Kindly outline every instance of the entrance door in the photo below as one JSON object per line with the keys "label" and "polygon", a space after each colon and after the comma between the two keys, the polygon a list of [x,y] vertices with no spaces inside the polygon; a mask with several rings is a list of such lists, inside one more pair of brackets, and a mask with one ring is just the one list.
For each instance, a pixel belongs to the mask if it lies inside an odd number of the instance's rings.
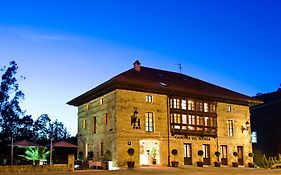
{"label": "entrance door", "polygon": [[240,165],[244,165],[243,154],[243,146],[237,146],[238,154],[238,164]]}
{"label": "entrance door", "polygon": [[184,143],[184,165],[192,165],[192,153],[191,144]]}
{"label": "entrance door", "polygon": [[210,165],[211,164],[210,159],[210,145],[208,144],[204,144],[203,147],[203,153],[204,151],[203,157],[203,161],[204,165]]}
{"label": "entrance door", "polygon": [[222,165],[228,165],[227,154],[227,145],[222,145],[220,146],[221,152],[221,161]]}
{"label": "entrance door", "polygon": [[151,165],[155,163],[154,160],[156,160],[156,164],[160,164],[160,158],[159,141],[157,140],[140,140],[140,165]]}

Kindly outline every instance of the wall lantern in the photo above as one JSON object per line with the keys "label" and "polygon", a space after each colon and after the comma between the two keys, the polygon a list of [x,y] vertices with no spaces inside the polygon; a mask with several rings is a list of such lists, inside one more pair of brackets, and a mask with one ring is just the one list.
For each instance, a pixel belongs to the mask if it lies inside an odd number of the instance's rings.
{"label": "wall lantern", "polygon": [[249,130],[250,126],[250,124],[247,120],[244,127],[243,125],[241,128],[242,128],[242,134],[244,130]]}
{"label": "wall lantern", "polygon": [[140,129],[140,119],[138,119],[138,112],[136,108],[135,107],[135,111],[134,111],[132,116],[131,117],[131,125],[133,125],[133,129]]}

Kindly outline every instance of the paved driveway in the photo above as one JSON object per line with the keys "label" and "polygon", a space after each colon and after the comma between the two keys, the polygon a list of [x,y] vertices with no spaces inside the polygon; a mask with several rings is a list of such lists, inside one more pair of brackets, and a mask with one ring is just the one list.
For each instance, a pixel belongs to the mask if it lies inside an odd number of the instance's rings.
{"label": "paved driveway", "polygon": [[[61,172],[53,173],[55,172],[35,173],[26,173],[23,175],[281,175],[281,169],[269,170],[260,169],[242,168],[220,167],[222,168],[208,167],[204,167],[202,168],[196,167],[174,168],[166,167],[141,167],[143,168],[125,169],[117,170],[113,171],[93,170],[83,170],[72,172]],[[15,174],[11,174],[9,175],[13,175]]]}

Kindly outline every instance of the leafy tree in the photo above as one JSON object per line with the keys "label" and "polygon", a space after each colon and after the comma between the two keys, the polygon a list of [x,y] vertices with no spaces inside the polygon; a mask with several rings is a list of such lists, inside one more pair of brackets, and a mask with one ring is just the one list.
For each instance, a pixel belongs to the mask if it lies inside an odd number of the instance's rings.
{"label": "leafy tree", "polygon": [[33,130],[34,122],[31,115],[27,115],[25,116],[19,120],[19,127],[18,131],[19,137],[29,140],[33,139],[34,135]]}
{"label": "leafy tree", "polygon": [[37,160],[41,160],[46,161],[48,156],[50,153],[51,152],[47,150],[47,147],[34,147],[28,146],[30,147],[26,147],[25,155],[20,155],[18,156],[23,157],[27,159],[28,160],[32,160],[33,162],[34,165]]}
{"label": "leafy tree", "polygon": [[58,122],[56,119],[52,124],[52,136],[54,140],[59,141],[57,140],[62,140],[67,138],[71,136],[70,135],[67,131],[67,130],[62,123],[63,122]]}
{"label": "leafy tree", "polygon": [[34,130],[34,139],[32,140],[36,141],[40,141],[43,142],[49,139],[50,133],[50,126],[51,120],[48,116],[47,114],[43,114],[36,119],[38,120],[35,120],[34,125],[33,132]]}
{"label": "leafy tree", "polygon": [[17,72],[18,68],[18,67],[15,61],[11,61],[13,62],[10,62],[10,66],[8,68],[4,68],[0,70],[5,72],[4,73],[1,78],[0,93],[0,134],[1,142],[7,142],[9,141],[11,136],[16,137],[17,137],[17,130],[20,118],[23,114],[23,112],[20,107],[19,105],[20,101],[24,98],[24,94],[20,89],[19,91],[19,86],[17,80],[15,76]]}

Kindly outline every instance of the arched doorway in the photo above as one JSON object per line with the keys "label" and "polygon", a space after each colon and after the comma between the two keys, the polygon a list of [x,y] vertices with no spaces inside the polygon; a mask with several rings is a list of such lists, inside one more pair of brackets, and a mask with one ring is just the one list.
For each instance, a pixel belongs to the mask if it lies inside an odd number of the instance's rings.
{"label": "arched doorway", "polygon": [[147,165],[160,164],[160,156],[159,141],[157,140],[150,140],[146,139],[148,140],[140,140],[140,165]]}

